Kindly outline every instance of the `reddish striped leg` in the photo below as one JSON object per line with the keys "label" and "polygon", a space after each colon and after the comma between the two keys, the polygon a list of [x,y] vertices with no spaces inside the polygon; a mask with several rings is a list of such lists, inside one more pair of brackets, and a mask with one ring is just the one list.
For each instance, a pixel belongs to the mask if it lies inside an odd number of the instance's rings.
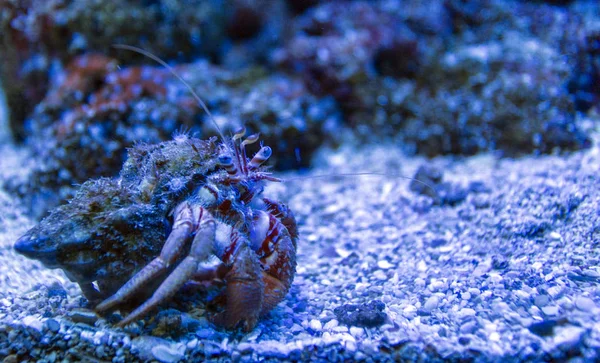
{"label": "reddish striped leg", "polygon": [[271,213],[260,211],[253,217],[248,238],[240,232],[242,226],[234,226],[230,238],[230,244],[225,250],[221,258],[225,266],[229,267],[229,271],[225,274],[226,290],[222,298],[225,302],[225,311],[217,315],[213,320],[217,324],[232,330],[241,323],[244,331],[251,331],[255,326],[260,316],[267,313],[284,299],[291,285],[296,265],[295,252],[295,245],[286,226],[276,217]]}

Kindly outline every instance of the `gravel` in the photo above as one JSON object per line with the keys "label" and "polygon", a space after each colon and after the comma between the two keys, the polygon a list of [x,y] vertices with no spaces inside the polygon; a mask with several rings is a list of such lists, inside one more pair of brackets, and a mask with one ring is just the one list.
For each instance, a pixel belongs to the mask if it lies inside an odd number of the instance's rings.
{"label": "gravel", "polygon": [[[289,295],[248,334],[218,330],[207,321],[201,311],[183,311],[175,333],[169,327],[169,317],[179,314],[171,305],[163,306],[159,323],[139,322],[124,329],[115,328],[112,321],[93,315],[77,287],[59,271],[47,269],[14,253],[11,247],[15,240],[35,223],[23,213],[19,201],[0,189],[0,356],[5,362],[28,361],[52,362],[69,361],[147,361],[174,362],[200,359],[245,361],[286,359],[307,361],[352,360],[462,360],[469,361],[564,360],[574,358],[590,361],[600,359],[600,276],[598,244],[600,240],[600,192],[599,188],[600,152],[598,146],[573,154],[500,160],[488,154],[461,159],[440,157],[432,160],[406,157],[393,145],[347,147],[335,152],[323,150],[310,173],[277,175],[285,179],[304,178],[267,186],[265,195],[288,203],[298,219],[300,234],[297,275]],[[374,171],[411,177],[422,165],[442,171],[443,183],[466,193],[451,203],[433,203],[431,196],[412,192],[405,178],[379,176],[310,178],[316,175]],[[3,146],[0,162],[0,180],[5,180],[27,161],[27,155],[14,147]]]}

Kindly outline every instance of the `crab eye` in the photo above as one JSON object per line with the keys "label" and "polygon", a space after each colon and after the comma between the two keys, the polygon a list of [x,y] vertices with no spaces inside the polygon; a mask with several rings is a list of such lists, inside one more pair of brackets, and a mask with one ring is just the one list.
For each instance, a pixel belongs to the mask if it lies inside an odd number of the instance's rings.
{"label": "crab eye", "polygon": [[218,163],[224,167],[227,172],[230,176],[234,176],[238,174],[238,171],[235,165],[234,165],[232,157],[228,155],[220,155],[218,158]]}
{"label": "crab eye", "polygon": [[249,169],[252,170],[256,169],[262,165],[263,163],[267,161],[272,154],[272,149],[268,146],[263,146],[254,156],[250,162],[249,165]]}
{"label": "crab eye", "polygon": [[264,146],[259,152],[265,159],[265,160],[269,158],[272,154],[272,149],[268,146]]}
{"label": "crab eye", "polygon": [[218,161],[220,165],[226,166],[232,164],[232,157],[228,155],[221,155],[218,157]]}

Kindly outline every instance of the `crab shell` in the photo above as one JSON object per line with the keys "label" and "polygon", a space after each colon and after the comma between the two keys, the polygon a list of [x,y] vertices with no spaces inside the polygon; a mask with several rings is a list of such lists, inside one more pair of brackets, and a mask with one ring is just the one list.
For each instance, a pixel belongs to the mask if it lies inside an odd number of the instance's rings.
{"label": "crab shell", "polygon": [[[203,140],[181,136],[174,140],[152,145],[139,144],[128,150],[128,157],[118,178],[114,179],[103,178],[85,182],[68,203],[55,209],[37,225],[30,230],[15,243],[16,251],[30,258],[40,260],[46,267],[62,269],[71,280],[79,284],[87,299],[96,302],[110,296],[141,268],[159,254],[172,223],[171,212],[178,203],[193,196],[198,187],[204,184],[211,173],[219,172],[217,166],[218,150],[216,139]],[[147,294],[142,291],[135,304],[144,299]],[[144,289],[150,291],[154,289],[156,285],[148,286]]]}

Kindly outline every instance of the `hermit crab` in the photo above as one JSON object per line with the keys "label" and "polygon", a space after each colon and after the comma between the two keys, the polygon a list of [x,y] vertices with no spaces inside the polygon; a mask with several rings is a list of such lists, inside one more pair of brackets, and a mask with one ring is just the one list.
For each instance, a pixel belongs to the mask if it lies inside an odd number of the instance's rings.
{"label": "hermit crab", "polygon": [[[297,226],[293,215],[286,205],[260,196],[265,182],[279,182],[263,166],[273,151],[265,145],[251,158],[246,157],[246,146],[258,141],[258,135],[246,136],[243,127],[230,138],[201,140],[181,133],[172,140],[153,145],[138,144],[129,150],[127,159],[118,178],[91,180],[82,185],[72,200],[57,208],[16,242],[15,249],[23,255],[39,260],[49,268],[62,268],[68,277],[79,284],[83,293],[99,313],[119,308],[123,311],[134,310],[118,323],[123,326],[142,317],[170,298],[188,281],[224,281],[224,292],[215,300],[220,302],[222,309],[210,318],[217,324],[231,330],[240,326],[246,331],[252,330],[260,317],[266,314],[284,298],[292,283],[296,266]],[[230,230],[225,247],[218,244],[216,236],[217,225],[227,226]],[[213,255],[221,259],[219,264],[207,267],[204,263]]]}

